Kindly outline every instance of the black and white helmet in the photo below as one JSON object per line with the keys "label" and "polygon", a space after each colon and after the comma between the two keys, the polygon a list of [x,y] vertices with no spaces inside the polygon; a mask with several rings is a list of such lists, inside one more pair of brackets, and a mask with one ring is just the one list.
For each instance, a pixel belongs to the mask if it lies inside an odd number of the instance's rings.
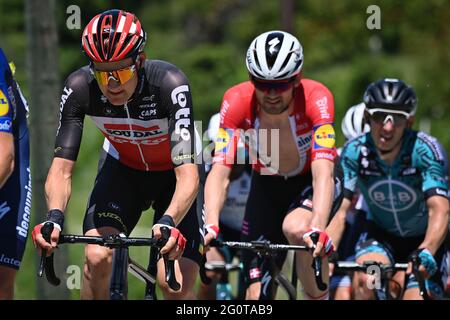
{"label": "black and white helmet", "polygon": [[281,80],[288,79],[298,74],[301,70],[303,63],[303,50],[301,45],[297,38],[287,32],[275,30],[263,33],[254,39],[248,49],[246,59],[246,65],[248,70],[251,75],[259,79],[268,80]]}
{"label": "black and white helmet", "polygon": [[402,81],[398,79],[385,78],[370,84],[365,91],[363,100],[368,110],[378,108],[390,110],[407,112],[410,115],[414,115],[417,109],[418,99],[412,87],[407,85]]}
{"label": "black and white helmet", "polygon": [[349,108],[346,112],[342,121],[341,126],[342,131],[346,139],[349,140],[357,137],[362,134],[366,133],[370,131],[370,127],[365,121],[364,117],[365,107],[365,103],[360,103]]}

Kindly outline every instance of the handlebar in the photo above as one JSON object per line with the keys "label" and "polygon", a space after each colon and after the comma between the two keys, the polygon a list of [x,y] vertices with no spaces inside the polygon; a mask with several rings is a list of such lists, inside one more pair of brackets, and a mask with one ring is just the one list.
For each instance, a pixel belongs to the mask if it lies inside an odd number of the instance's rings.
{"label": "handlebar", "polygon": [[[161,227],[161,232],[162,236],[160,239],[152,238],[128,238],[119,234],[109,235],[104,237],[94,236],[66,235],[60,235],[58,244],[70,243],[71,244],[80,243],[101,245],[112,249],[117,248],[123,248],[133,246],[149,246],[161,249],[166,243],[170,236],[170,230],[166,227]],[[37,276],[42,277],[45,270],[47,281],[54,286],[58,286],[61,281],[56,275],[54,269],[53,253],[48,257],[46,257],[46,250],[42,250],[42,254]],[[179,290],[181,286],[176,279],[174,261],[168,259],[168,254],[163,255],[166,276],[165,279],[171,289],[175,291]],[[42,227],[41,232],[45,240],[50,244],[50,238],[54,228],[53,223],[47,222]]]}
{"label": "handlebar", "polygon": [[[363,265],[355,262],[343,261],[335,261],[335,270],[350,271],[356,271],[367,272],[370,267],[377,266],[383,273],[383,277],[387,272],[402,271],[406,271],[408,268],[408,263],[382,264],[378,262],[374,261],[364,261]],[[430,298],[427,292],[425,283],[425,279],[419,271],[420,259],[417,254],[413,254],[410,258],[410,262],[412,262],[412,267],[413,273],[419,285],[420,294],[424,300],[429,300]]]}
{"label": "handlebar", "polygon": [[[263,240],[261,241],[241,242],[231,241],[222,241],[215,239],[210,244],[211,247],[221,247],[225,246],[237,249],[250,250],[262,255],[268,256],[272,254],[276,251],[286,251],[290,250],[299,251],[312,251],[308,246],[296,245],[274,244],[270,243],[270,241]],[[314,269],[314,273],[317,287],[322,291],[327,290],[327,285],[323,282],[322,275],[322,257],[314,257],[312,267]]]}

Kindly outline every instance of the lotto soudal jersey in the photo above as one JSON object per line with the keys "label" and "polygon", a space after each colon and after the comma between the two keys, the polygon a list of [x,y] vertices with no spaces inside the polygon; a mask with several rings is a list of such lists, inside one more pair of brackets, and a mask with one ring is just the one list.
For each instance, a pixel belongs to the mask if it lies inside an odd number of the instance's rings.
{"label": "lotto soudal jersey", "polygon": [[112,156],[124,164],[132,168],[145,171],[155,171],[168,170],[185,163],[194,163],[194,147],[195,135],[190,87],[187,78],[177,67],[166,62],[154,60],[146,60],[144,66],[138,73],[138,84],[135,92],[127,103],[121,106],[112,105],[101,92],[88,66],[80,69],[71,74],[66,81],[61,97],[60,112],[60,122],[57,133],[54,156],[72,160],[76,160],[80,145],[85,115],[89,115],[105,138],[103,148]]}
{"label": "lotto soudal jersey", "polygon": [[[310,171],[311,161],[318,159],[325,159],[333,161],[336,155],[334,124],[334,101],[331,92],[321,83],[307,79],[301,79],[299,85],[294,92],[294,110],[289,116],[290,129],[296,145],[300,160],[298,166],[294,171],[287,174],[287,176],[301,175]],[[225,93],[222,103],[220,117],[220,128],[216,142],[214,162],[230,166],[234,163],[238,139],[244,135],[251,140],[246,142],[250,149],[250,153],[257,156],[257,161],[253,161],[253,169],[259,172],[264,168],[268,169],[269,174],[280,174],[272,169],[262,155],[258,140],[259,135],[247,134],[254,128],[256,132],[261,127],[259,118],[260,108],[256,100],[254,85],[248,81],[232,87]]]}
{"label": "lotto soudal jersey", "polygon": [[425,234],[428,222],[428,210],[426,201],[429,197],[437,195],[447,197],[448,187],[446,176],[447,157],[442,147],[436,139],[424,133],[406,129],[404,134],[401,149],[395,161],[390,166],[381,160],[377,153],[375,145],[370,133],[363,135],[348,142],[343,149],[341,160],[344,173],[344,193],[346,198],[350,199],[356,187],[360,189],[369,208],[368,218],[387,231],[397,236],[404,237],[418,236]]}

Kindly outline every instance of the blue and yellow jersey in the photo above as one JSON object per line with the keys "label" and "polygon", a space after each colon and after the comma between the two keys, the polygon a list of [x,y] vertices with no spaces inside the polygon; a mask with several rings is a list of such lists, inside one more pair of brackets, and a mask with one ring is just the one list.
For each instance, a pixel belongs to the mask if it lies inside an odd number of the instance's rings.
{"label": "blue and yellow jersey", "polygon": [[21,137],[26,128],[26,119],[28,112],[28,105],[22,94],[18,85],[13,78],[13,73],[1,47],[0,50],[0,132],[5,132],[13,134],[17,138]]}

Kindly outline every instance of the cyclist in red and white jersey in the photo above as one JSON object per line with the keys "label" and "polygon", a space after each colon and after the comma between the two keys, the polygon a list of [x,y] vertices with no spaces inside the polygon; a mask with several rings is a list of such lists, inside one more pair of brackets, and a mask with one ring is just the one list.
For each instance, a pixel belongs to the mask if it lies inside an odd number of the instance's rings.
{"label": "cyclist in red and white jersey", "polygon": [[[168,253],[172,259],[179,259],[176,269],[178,279],[183,281],[181,292],[171,292],[164,280],[162,261],[158,261],[158,279],[166,298],[194,298],[193,289],[199,268],[201,239],[199,223],[194,204],[198,189],[198,170],[195,162],[194,142],[196,136],[193,119],[192,100],[188,80],[178,67],[163,61],[147,60],[143,51],[146,40],[146,33],[135,15],[121,10],[110,10],[95,16],[85,28],[82,37],[82,47],[90,62],[89,66],[83,67],[71,74],[66,81],[61,97],[60,120],[56,138],[54,157],[46,182],[46,195],[49,212],[47,218],[54,223],[56,228],[52,235],[51,244],[45,242],[40,232],[41,224],[34,228],[33,240],[42,248],[53,251],[60,232],[63,228],[64,214],[71,192],[71,177],[80,146],[85,115],[89,115],[105,138],[98,173],[87,207],[83,225],[83,232],[90,236],[123,233],[129,235],[137,223],[143,211],[152,206],[155,212],[153,231],[156,238],[160,236],[160,225],[171,227],[171,237],[161,253]],[[104,299],[108,297],[108,281],[111,270],[111,249],[87,244],[83,287],[81,293],[82,299]]]}
{"label": "cyclist in red and white jersey", "polygon": [[[303,52],[299,41],[291,34],[281,31],[269,31],[255,38],[247,51],[246,62],[250,80],[232,87],[225,93],[221,108],[221,127],[216,144],[213,168],[206,181],[205,196],[206,228],[205,245],[218,234],[219,213],[226,197],[226,190],[239,139],[244,139],[248,145],[253,166],[251,187],[242,228],[242,239],[246,241],[265,239],[275,243],[307,244],[313,246],[310,236],[315,232],[320,236],[314,255],[324,252],[331,254],[334,245],[323,231],[327,225],[332,208],[337,206],[340,198],[339,185],[334,179],[335,138],[334,127],[334,103],[332,94],[323,84],[302,77],[300,72],[303,64]],[[268,275],[260,267],[260,262],[255,254],[245,252],[243,256],[248,299],[266,299]],[[328,292],[319,290],[314,280],[311,253],[304,252],[297,255],[298,275],[303,284],[306,296],[313,299],[328,298]],[[280,256],[276,263],[281,266],[286,256]],[[323,272],[327,272],[327,263],[323,263]]]}

